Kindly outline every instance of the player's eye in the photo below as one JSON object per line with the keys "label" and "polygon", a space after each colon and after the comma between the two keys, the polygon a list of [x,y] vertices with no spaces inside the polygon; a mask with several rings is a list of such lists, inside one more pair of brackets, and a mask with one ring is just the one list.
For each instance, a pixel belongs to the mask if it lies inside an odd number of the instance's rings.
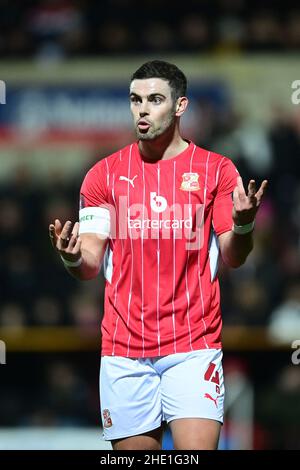
{"label": "player's eye", "polygon": [[155,104],[161,104],[162,102],[162,98],[158,96],[154,96],[156,97],[153,97],[151,101]]}
{"label": "player's eye", "polygon": [[131,96],[130,99],[131,102],[134,103],[138,103],[140,100],[139,101],[138,97],[134,96]]}

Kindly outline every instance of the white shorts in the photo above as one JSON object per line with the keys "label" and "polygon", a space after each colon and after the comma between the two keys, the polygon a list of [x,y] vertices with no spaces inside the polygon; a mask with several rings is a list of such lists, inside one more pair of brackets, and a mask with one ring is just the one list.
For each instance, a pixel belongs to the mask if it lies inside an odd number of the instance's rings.
{"label": "white shorts", "polygon": [[113,440],[145,433],[161,426],[162,421],[170,421],[181,418],[205,418],[223,422],[224,385],[222,363],[222,349],[208,349],[184,353],[179,353],[161,357],[151,358],[129,358],[117,356],[105,356],[101,358],[100,377],[100,399],[102,420],[105,440]]}

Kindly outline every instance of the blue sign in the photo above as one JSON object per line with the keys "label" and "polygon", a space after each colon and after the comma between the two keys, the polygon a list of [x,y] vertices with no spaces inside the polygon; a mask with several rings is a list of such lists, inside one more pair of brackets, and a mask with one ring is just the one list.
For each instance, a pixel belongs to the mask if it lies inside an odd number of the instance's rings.
{"label": "blue sign", "polygon": [[[132,126],[132,120],[129,107],[129,95],[124,87],[97,85],[88,85],[82,86],[42,86],[34,85],[19,87],[6,87],[6,106],[0,106],[0,127],[10,128],[24,132],[39,132],[55,130],[72,131],[76,130],[80,132],[89,131],[98,131],[121,129],[130,130]],[[190,103],[188,111],[183,118],[183,124],[188,127],[190,122],[195,119],[199,119],[199,106],[203,103],[208,103],[220,110],[227,108],[229,101],[229,93],[223,82],[200,82],[190,87],[189,93]]]}

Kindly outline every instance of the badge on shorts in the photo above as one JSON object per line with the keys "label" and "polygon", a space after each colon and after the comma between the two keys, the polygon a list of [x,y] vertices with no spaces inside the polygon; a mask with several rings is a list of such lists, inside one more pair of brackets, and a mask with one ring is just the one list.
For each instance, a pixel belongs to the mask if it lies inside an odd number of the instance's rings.
{"label": "badge on shorts", "polygon": [[200,186],[198,181],[199,175],[198,173],[186,173],[182,174],[182,182],[180,188],[181,190],[186,191],[196,191],[200,189]]}
{"label": "badge on shorts", "polygon": [[104,409],[102,415],[103,413],[103,424],[104,428],[110,428],[112,425],[112,420],[110,415],[110,411],[108,409]]}

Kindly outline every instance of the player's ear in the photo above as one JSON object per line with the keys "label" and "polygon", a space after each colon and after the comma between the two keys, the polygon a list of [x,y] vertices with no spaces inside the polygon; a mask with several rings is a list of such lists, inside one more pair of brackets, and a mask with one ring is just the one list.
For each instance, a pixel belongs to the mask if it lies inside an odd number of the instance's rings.
{"label": "player's ear", "polygon": [[179,97],[176,102],[175,115],[179,117],[184,113],[188,105],[188,98],[186,97]]}

